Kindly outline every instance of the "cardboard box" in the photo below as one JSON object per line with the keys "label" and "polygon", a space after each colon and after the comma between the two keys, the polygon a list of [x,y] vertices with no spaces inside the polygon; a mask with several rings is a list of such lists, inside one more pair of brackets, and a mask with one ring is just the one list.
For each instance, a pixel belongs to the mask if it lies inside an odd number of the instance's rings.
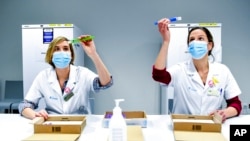
{"label": "cardboard box", "polygon": [[86,118],[85,116],[75,115],[50,115],[47,120],[41,117],[35,118],[32,123],[34,124],[34,134],[31,136],[23,140],[24,141],[72,141],[76,141],[79,137],[83,130],[86,125]]}
{"label": "cardboard box", "polygon": [[[123,111],[122,113],[125,119],[127,125],[139,125],[144,128],[148,127],[147,126],[147,117],[145,112],[141,111]],[[108,111],[108,112],[105,113],[104,118],[102,124],[102,125],[104,128],[108,128],[109,126],[109,122],[113,112]]]}
{"label": "cardboard box", "polygon": [[176,141],[222,141],[226,141],[225,137],[221,134],[221,130],[222,118],[220,115],[216,114],[213,116],[190,115],[173,114],[172,114],[173,130],[175,138]]}

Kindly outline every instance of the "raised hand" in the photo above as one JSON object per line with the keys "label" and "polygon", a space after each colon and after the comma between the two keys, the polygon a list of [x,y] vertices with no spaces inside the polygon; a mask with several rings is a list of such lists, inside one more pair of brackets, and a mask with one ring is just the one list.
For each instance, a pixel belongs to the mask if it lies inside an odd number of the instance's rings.
{"label": "raised hand", "polygon": [[163,41],[165,41],[169,42],[170,40],[170,33],[168,25],[169,25],[170,21],[170,20],[166,18],[163,18],[159,20],[158,23],[158,29],[163,39]]}

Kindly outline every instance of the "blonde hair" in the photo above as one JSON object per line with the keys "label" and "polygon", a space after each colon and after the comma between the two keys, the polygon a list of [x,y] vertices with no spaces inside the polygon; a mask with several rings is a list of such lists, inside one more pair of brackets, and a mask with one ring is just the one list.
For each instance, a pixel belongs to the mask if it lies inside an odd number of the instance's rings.
{"label": "blonde hair", "polygon": [[[52,61],[53,54],[55,51],[55,46],[59,43],[63,42],[64,41],[69,41],[66,37],[60,36],[55,38],[54,38],[49,45],[48,49],[47,50],[45,58],[45,62],[46,62],[55,68],[55,66],[53,62]],[[71,53],[71,59],[70,64],[73,64],[75,57],[74,48],[73,50],[73,46],[70,42],[69,45]]]}

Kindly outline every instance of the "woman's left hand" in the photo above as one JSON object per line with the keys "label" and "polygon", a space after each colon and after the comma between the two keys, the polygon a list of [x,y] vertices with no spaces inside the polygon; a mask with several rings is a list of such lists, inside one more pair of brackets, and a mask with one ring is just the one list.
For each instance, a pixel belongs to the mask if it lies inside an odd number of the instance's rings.
{"label": "woman's left hand", "polygon": [[215,111],[210,113],[210,115],[214,116],[212,115],[217,114],[220,116],[221,116],[222,120],[223,123],[227,118],[226,114],[224,110],[217,110]]}

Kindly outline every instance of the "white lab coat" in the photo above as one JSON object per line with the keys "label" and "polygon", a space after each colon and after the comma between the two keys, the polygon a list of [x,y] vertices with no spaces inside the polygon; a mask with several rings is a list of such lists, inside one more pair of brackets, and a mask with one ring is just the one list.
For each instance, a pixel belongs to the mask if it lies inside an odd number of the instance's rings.
{"label": "white lab coat", "polygon": [[70,73],[68,81],[66,87],[68,90],[72,91],[74,95],[67,101],[64,100],[64,96],[70,92],[64,91],[63,95],[58,81],[55,70],[51,68],[46,69],[40,72],[34,80],[25,98],[27,100],[33,102],[37,104],[41,98],[44,98],[46,109],[49,114],[82,114],[91,113],[89,103],[89,95],[91,91],[94,92],[93,85],[93,81],[98,75],[84,67],[70,65]]}
{"label": "white lab coat", "polygon": [[222,104],[224,99],[230,99],[241,94],[241,91],[238,85],[228,67],[222,64],[214,62],[209,62],[209,70],[205,86],[195,68],[192,60],[188,61],[184,62],[173,66],[167,69],[171,75],[171,83],[167,86],[173,86],[174,90],[174,99],[172,112],[178,114],[187,114],[206,115],[215,110],[221,109]]}

